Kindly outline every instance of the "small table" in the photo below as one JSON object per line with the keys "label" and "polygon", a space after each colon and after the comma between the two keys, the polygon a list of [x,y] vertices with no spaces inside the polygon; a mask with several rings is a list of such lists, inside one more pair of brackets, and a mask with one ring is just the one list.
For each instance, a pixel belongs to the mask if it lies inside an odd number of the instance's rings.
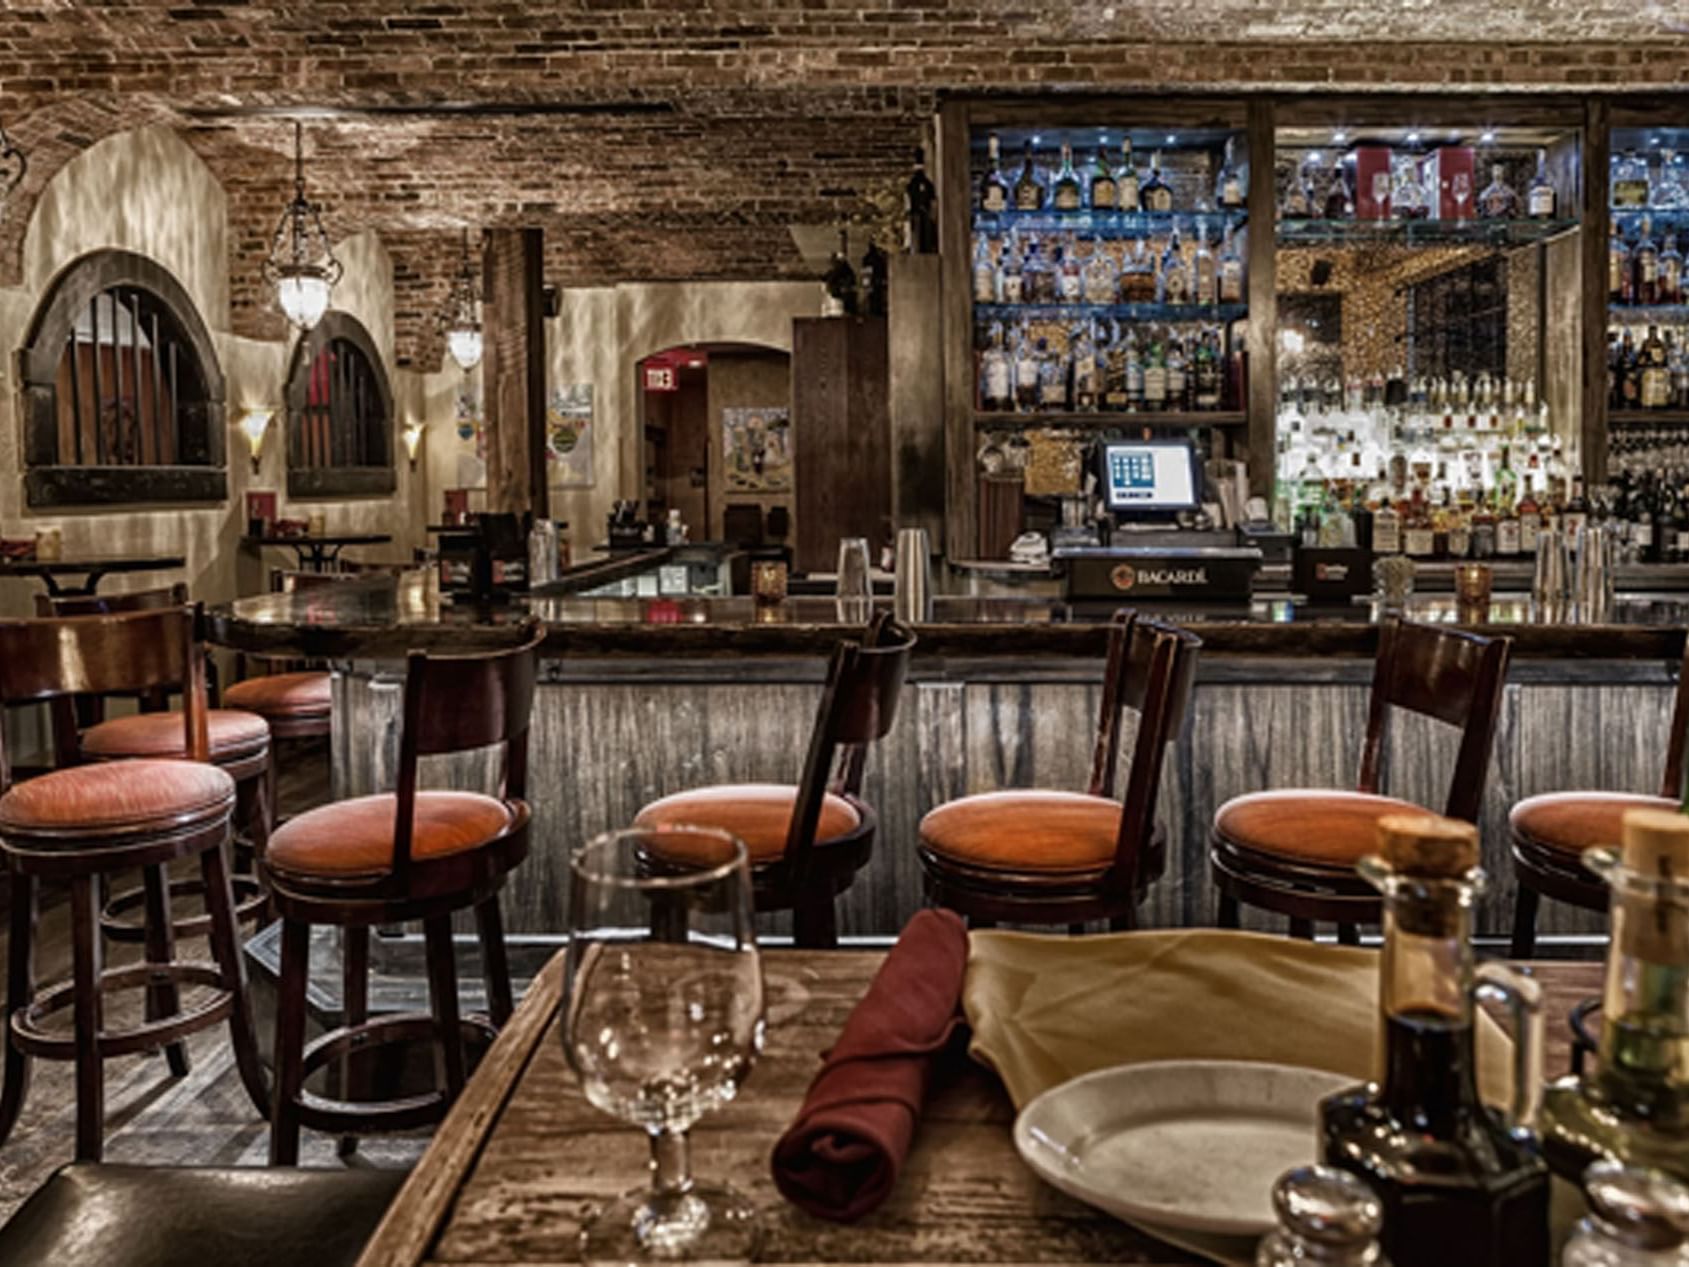
{"label": "small table", "polygon": [[242,538],[243,544],[255,547],[286,547],[295,550],[302,570],[325,572],[333,570],[342,549],[347,546],[382,545],[390,543],[393,539],[389,534],[370,533],[366,534],[309,534],[297,536],[247,536]]}
{"label": "small table", "polygon": [[[50,596],[86,596],[96,592],[99,582],[108,574],[173,570],[185,567],[186,557],[181,555],[156,555],[152,556],[93,556],[71,557],[48,561],[32,559],[0,559],[0,577],[30,577],[42,580]],[[82,576],[82,584],[66,584],[62,578]]]}
{"label": "small table", "polygon": [[[1043,1184],[1019,1159],[1011,1139],[1012,1106],[997,1079],[973,1063],[933,1088],[898,1185],[882,1208],[852,1226],[817,1220],[780,1199],[769,1176],[768,1152],[795,1115],[820,1060],[884,958],[881,952],[776,950],[763,955],[769,1028],[766,1049],[735,1102],[705,1117],[691,1133],[696,1176],[731,1182],[755,1201],[764,1220],[763,1262],[833,1264],[1105,1263],[1186,1264],[1201,1262]],[[645,1136],[587,1104],[566,1061],[556,1027],[564,977],[561,952],[541,972],[436,1135],[359,1260],[359,1267],[416,1267],[421,1264],[536,1265],[578,1261],[577,1233],[589,1207],[649,1182]],[[1530,967],[1542,987],[1549,1032],[1544,1068],[1555,1073],[1568,1067],[1567,1013],[1601,988],[1602,964],[1538,963]]]}

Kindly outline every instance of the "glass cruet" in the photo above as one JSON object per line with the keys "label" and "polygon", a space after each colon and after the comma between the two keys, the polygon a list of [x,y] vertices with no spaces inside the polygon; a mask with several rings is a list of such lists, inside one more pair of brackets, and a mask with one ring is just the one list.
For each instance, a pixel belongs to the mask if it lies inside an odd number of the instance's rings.
{"label": "glass cruet", "polygon": [[1592,1165],[1582,1180],[1590,1211],[1578,1224],[1562,1253],[1562,1267],[1689,1267],[1689,1188],[1659,1170],[1629,1168],[1610,1160]]}
{"label": "glass cruet", "polygon": [[1636,1166],[1654,1167],[1689,1182],[1689,815],[1665,810],[1630,810],[1624,817],[1620,848],[1598,847],[1584,852],[1584,864],[1607,881],[1610,893],[1611,933],[1602,998],[1602,1030],[1596,1070],[1556,1082],[1544,1097],[1543,1130],[1546,1155],[1557,1173],[1575,1182],[1592,1162],[1605,1157]]}

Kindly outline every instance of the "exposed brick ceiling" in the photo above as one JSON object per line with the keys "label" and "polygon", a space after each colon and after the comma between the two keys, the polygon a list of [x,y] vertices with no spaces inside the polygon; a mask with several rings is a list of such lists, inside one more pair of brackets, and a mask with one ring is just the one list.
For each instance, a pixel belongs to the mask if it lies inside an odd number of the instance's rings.
{"label": "exposed brick ceiling", "polygon": [[33,0],[0,9],[0,119],[30,153],[30,175],[0,224],[0,278],[17,277],[21,226],[40,188],[74,153],[113,131],[159,121],[178,128],[229,190],[235,329],[260,336],[279,331],[257,272],[290,180],[291,124],[265,111],[311,109],[332,113],[309,123],[310,185],[336,238],[367,227],[380,233],[395,259],[400,360],[433,366],[441,353],[433,328],[465,225],[540,223],[548,234],[548,280],[565,286],[641,279],[793,277],[806,274],[787,225],[889,221],[927,114],[946,88],[1019,90],[1169,86],[1580,86],[1689,84],[1689,9],[1679,0],[1484,0],[1235,0],[1028,4],[1023,0],[438,0],[412,4],[132,0]]}

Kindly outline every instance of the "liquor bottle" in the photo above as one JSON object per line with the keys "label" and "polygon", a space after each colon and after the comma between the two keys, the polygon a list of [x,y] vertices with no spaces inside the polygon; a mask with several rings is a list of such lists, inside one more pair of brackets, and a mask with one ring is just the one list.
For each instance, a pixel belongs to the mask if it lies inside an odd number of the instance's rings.
{"label": "liquor bottle", "polygon": [[1143,408],[1148,411],[1165,411],[1168,407],[1168,374],[1160,343],[1152,339],[1145,354],[1143,364]]}
{"label": "liquor bottle", "polygon": [[1341,156],[1334,162],[1322,204],[1322,216],[1329,220],[1352,220],[1354,213],[1354,202]]}
{"label": "liquor bottle", "polygon": [[1171,230],[1167,246],[1161,258],[1160,269],[1159,301],[1169,305],[1185,304],[1192,301],[1190,270],[1185,261],[1176,220]]}
{"label": "liquor bottle", "polygon": [[1615,208],[1630,209],[1639,209],[1647,206],[1652,192],[1649,179],[1647,163],[1631,148],[1622,155],[1614,155],[1610,164],[1610,205]]}
{"label": "liquor bottle", "polygon": [[1665,346],[1656,325],[1649,325],[1647,336],[1638,352],[1638,358],[1641,364],[1640,405],[1646,409],[1667,408],[1671,403],[1671,381]]}
{"label": "liquor bottle", "polygon": [[932,254],[938,251],[938,224],[936,216],[937,190],[925,170],[925,149],[915,150],[915,167],[905,190],[906,220],[905,252],[913,254]]}
{"label": "liquor bottle", "polygon": [[1302,159],[1295,174],[1288,184],[1284,201],[1281,207],[1281,218],[1288,219],[1312,218],[1317,204],[1313,187],[1313,178],[1315,167],[1315,155],[1309,154]]}
{"label": "liquor bottle", "polygon": [[1677,161],[1676,151],[1663,148],[1660,152],[1660,163],[1659,176],[1651,188],[1650,203],[1656,209],[1677,210],[1689,208],[1689,185],[1685,184],[1683,171]]}
{"label": "liquor bottle", "polygon": [[1578,532],[1588,524],[1590,516],[1590,507],[1585,495],[1585,490],[1582,474],[1572,475],[1570,483],[1570,490],[1561,515],[1561,528],[1569,538],[1575,538]]}
{"label": "liquor bottle", "polygon": [[1654,534],[1654,494],[1653,483],[1645,473],[1630,503],[1629,510],[1630,525],[1629,538],[1638,561],[1651,563],[1659,561]]}
{"label": "liquor bottle", "polygon": [[1680,251],[1676,233],[1667,233],[1663,239],[1663,245],[1659,252],[1657,262],[1657,302],[1664,305],[1675,305],[1683,302],[1683,257]]}
{"label": "liquor bottle", "polygon": [[1084,292],[1083,269],[1074,252],[1072,241],[1056,245],[1052,267],[1055,277],[1056,301],[1065,304],[1082,302]]}
{"label": "liquor bottle", "polygon": [[1379,555],[1402,553],[1402,516],[1394,504],[1386,499],[1381,501],[1373,514],[1372,525],[1372,550]]}
{"label": "liquor bottle", "polygon": [[1091,245],[1091,250],[1083,265],[1083,298],[1086,303],[1101,305],[1112,304],[1118,295],[1119,281],[1118,270],[1112,253],[1101,239],[1094,239]]}
{"label": "liquor bottle", "polygon": [[1072,408],[1078,412],[1091,413],[1098,411],[1101,397],[1101,384],[1095,342],[1088,323],[1073,330],[1070,344],[1072,351]]}
{"label": "liquor bottle", "polygon": [[1127,136],[1122,139],[1121,163],[1117,175],[1116,203],[1121,212],[1138,212],[1141,208],[1140,188],[1141,182],[1134,163],[1131,138]]}
{"label": "liquor bottle", "polygon": [[1534,219],[1553,219],[1557,206],[1557,192],[1547,173],[1545,152],[1541,149],[1537,153],[1535,174],[1527,190],[1527,214]]}
{"label": "liquor bottle", "polygon": [[1435,551],[1435,534],[1430,509],[1426,502],[1422,484],[1416,483],[1409,499],[1407,508],[1402,514],[1402,552],[1411,558],[1430,559]]}
{"label": "liquor bottle", "polygon": [[864,307],[867,315],[882,317],[886,316],[889,290],[888,271],[888,257],[875,239],[870,237],[869,244],[860,262]]}
{"label": "liquor bottle", "polygon": [[[1124,412],[1130,407],[1130,397],[1128,386],[1128,360],[1133,351],[1130,333],[1123,335],[1121,325],[1116,321],[1112,328],[1112,336],[1105,355],[1105,366],[1101,409],[1111,412]],[[1139,372],[1141,392],[1141,367]]]}
{"label": "liquor bottle", "polygon": [[1200,215],[1196,220],[1195,244],[1190,269],[1191,288],[1190,301],[1199,304],[1210,304],[1217,301],[1217,267],[1215,258],[1208,246],[1205,221]]}
{"label": "liquor bottle", "polygon": [[1106,146],[1098,145],[1095,163],[1090,179],[1089,202],[1093,211],[1114,211],[1118,205],[1118,183],[1109,166]]}
{"label": "liquor bottle", "polygon": [[1325,1166],[1309,1166],[1289,1171],[1275,1183],[1272,1196],[1278,1226],[1259,1242],[1254,1267],[1302,1267],[1320,1263],[1321,1267],[1385,1267],[1377,1241],[1383,1213],[1375,1194],[1351,1174]]}
{"label": "liquor bottle", "polygon": [[848,231],[841,229],[839,235],[839,247],[833,254],[827,273],[823,277],[824,288],[837,315],[857,315],[859,303],[857,277],[848,260]]}
{"label": "liquor bottle", "polygon": [[1028,140],[1024,146],[1022,167],[1013,187],[1014,208],[1018,211],[1038,211],[1044,207],[1046,191],[1045,184],[1035,167],[1032,142]]}
{"label": "liquor bottle", "polygon": [[1169,338],[1164,357],[1166,380],[1166,408],[1176,411],[1187,411],[1190,407],[1190,378],[1182,341],[1175,336]]}
{"label": "liquor bottle", "polygon": [[1622,847],[1601,846],[1583,854],[1584,863],[1607,881],[1610,892],[1611,929],[1601,1010],[1601,1036],[1596,1071],[1557,1081],[1545,1094],[1542,1114],[1544,1150],[1555,1172],[1575,1182],[1592,1162],[1606,1156],[1626,1164],[1660,1169],[1681,1180],[1689,1179],[1689,816],[1670,810],[1630,810],[1623,816]]}
{"label": "liquor bottle", "polygon": [[1610,225],[1608,256],[1609,300],[1612,304],[1627,305],[1632,303],[1632,273],[1629,248],[1625,242],[1618,222],[1615,218]]}
{"label": "liquor bottle", "polygon": [[[1536,498],[1535,478],[1527,472],[1521,483],[1522,492],[1517,506],[1520,540],[1520,553],[1534,556],[1538,551],[1542,522],[1540,505]],[[1529,461],[1536,461],[1534,453]]]}
{"label": "liquor bottle", "polygon": [[1069,359],[1057,350],[1051,348],[1046,338],[1039,338],[1037,342],[1036,356],[1038,364],[1038,407],[1045,411],[1061,412],[1070,409],[1070,386]]}
{"label": "liquor bottle", "polygon": [[1014,377],[1015,407],[1017,412],[1026,413],[1036,411],[1039,401],[1039,389],[1040,367],[1037,348],[1023,323],[1018,332],[1014,355]]}
{"label": "liquor bottle", "polygon": [[1689,1216],[1689,1187],[1659,1171],[1626,1167],[1615,1161],[1598,1162],[1580,1177],[1590,1212],[1576,1226],[1564,1249],[1560,1267],[1681,1267],[1685,1260],[1686,1220]]}
{"label": "liquor bottle", "polygon": [[972,266],[972,287],[974,303],[985,304],[999,302],[1000,297],[998,265],[992,254],[990,242],[985,234],[980,233],[975,236],[975,247]]}
{"label": "liquor bottle", "polygon": [[1207,327],[1197,341],[1194,373],[1193,406],[1196,410],[1211,411],[1220,409],[1223,395],[1219,333],[1217,329]]}
{"label": "liquor bottle", "polygon": [[1519,211],[1519,196],[1506,181],[1503,166],[1498,163],[1491,166],[1491,182],[1480,192],[1478,200],[1478,213],[1481,218],[1502,219],[1517,218]]}
{"label": "liquor bottle", "polygon": [[1173,190],[1162,176],[1160,166],[1160,152],[1156,151],[1152,153],[1149,176],[1142,183],[1140,194],[1143,210],[1153,213],[1170,213],[1173,209]]}
{"label": "liquor bottle", "polygon": [[1016,236],[1012,232],[1007,239],[1000,259],[998,289],[1000,301],[1007,305],[1017,305],[1025,302],[1026,297],[1023,259]]}
{"label": "liquor bottle", "polygon": [[[1384,895],[1384,945],[1381,961],[1382,1048],[1379,1080],[1325,1098],[1320,1107],[1324,1161],[1366,1180],[1384,1208],[1383,1249],[1395,1267],[1504,1267],[1548,1261],[1549,1172],[1528,1125],[1535,1114],[1543,1032],[1540,993],[1499,963],[1472,966],[1471,911],[1483,884],[1475,826],[1429,815],[1388,815],[1378,821],[1378,855],[1361,860],[1360,871]],[[1474,1043],[1474,991],[1506,996],[1519,1030],[1513,1061],[1515,1094],[1511,1121],[1479,1101]]]}
{"label": "liquor bottle", "polygon": [[988,347],[981,353],[980,376],[981,407],[988,411],[1010,411],[1015,406],[1013,386],[1014,374],[1013,360],[1005,344],[1005,333],[1002,324],[994,322],[990,327]]}
{"label": "liquor bottle", "polygon": [[1659,302],[1657,297],[1658,279],[1658,248],[1651,233],[1651,217],[1644,215],[1641,220],[1640,236],[1631,253],[1633,270],[1632,297],[1629,302],[1641,305],[1652,305]]}
{"label": "liquor bottle", "polygon": [[1082,186],[1073,165],[1071,144],[1064,141],[1061,146],[1061,164],[1052,185],[1051,204],[1055,211],[1076,211],[1082,208]]}
{"label": "liquor bottle", "polygon": [[980,210],[984,213],[994,215],[1007,210],[1010,204],[1011,192],[1008,184],[1001,171],[1000,164],[1000,143],[997,133],[991,133],[988,137],[988,151],[987,170],[982,180],[980,192]]}
{"label": "liquor bottle", "polygon": [[1030,304],[1053,304],[1056,300],[1056,278],[1043,257],[1037,238],[1029,238],[1024,253],[1022,267],[1022,279],[1023,302]]}
{"label": "liquor bottle", "polygon": [[1157,298],[1157,278],[1154,266],[1145,248],[1145,240],[1141,238],[1135,241],[1132,253],[1128,255],[1121,268],[1119,289],[1121,303],[1154,303]]}
{"label": "liquor bottle", "polygon": [[1223,211],[1242,210],[1246,202],[1246,188],[1243,179],[1233,161],[1234,138],[1230,136],[1225,139],[1222,163],[1216,179],[1215,194],[1215,206]]}
{"label": "liquor bottle", "polygon": [[1217,282],[1218,302],[1225,304],[1243,303],[1244,299],[1244,261],[1238,250],[1232,227],[1228,224],[1224,233],[1218,268],[1218,278]]}
{"label": "liquor bottle", "polygon": [[1391,214],[1397,219],[1412,220],[1428,218],[1430,206],[1425,187],[1421,156],[1416,143],[1401,151],[1397,151],[1392,158]]}

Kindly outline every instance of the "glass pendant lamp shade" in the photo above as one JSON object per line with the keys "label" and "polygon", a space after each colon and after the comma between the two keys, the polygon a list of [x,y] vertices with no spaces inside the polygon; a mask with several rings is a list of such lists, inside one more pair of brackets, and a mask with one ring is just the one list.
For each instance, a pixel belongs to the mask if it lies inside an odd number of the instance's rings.
{"label": "glass pendant lamp shade", "polygon": [[328,309],[333,289],[319,269],[290,275],[283,275],[276,281],[278,301],[284,314],[291,323],[303,331],[307,331],[314,327]]}
{"label": "glass pendant lamp shade", "polygon": [[447,344],[450,355],[463,371],[467,372],[473,369],[481,360],[483,349],[483,338],[480,329],[475,327],[464,327],[450,330],[447,335]]}
{"label": "glass pendant lamp shade", "polygon": [[265,278],[274,286],[279,307],[290,322],[304,332],[316,326],[330,306],[333,288],[344,272],[320,219],[320,208],[306,199],[302,152],[302,125],[295,121],[295,181],[293,197],[281,213],[263,269]]}
{"label": "glass pendant lamp shade", "polygon": [[463,234],[461,260],[445,304],[439,316],[439,328],[444,331],[448,353],[465,374],[479,364],[484,350],[481,316],[481,297],[477,270],[471,252],[468,229]]}

